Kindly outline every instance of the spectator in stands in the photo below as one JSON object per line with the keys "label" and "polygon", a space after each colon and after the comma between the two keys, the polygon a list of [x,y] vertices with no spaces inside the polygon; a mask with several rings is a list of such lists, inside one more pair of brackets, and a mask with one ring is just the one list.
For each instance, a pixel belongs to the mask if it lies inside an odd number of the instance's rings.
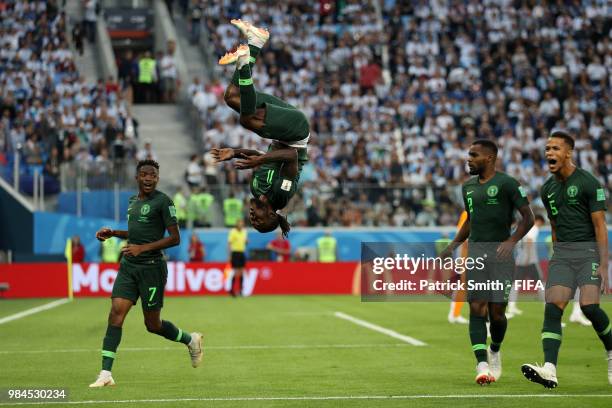
{"label": "spectator in stands", "polygon": [[330,263],[337,261],[337,242],[336,238],[332,236],[331,232],[326,232],[325,235],[317,239],[317,259],[319,262]]}
{"label": "spectator in stands", "polygon": [[98,0],[85,0],[84,5],[84,22],[86,35],[90,43],[94,43],[95,41],[96,30],[97,16],[99,8]]}
{"label": "spectator in stands", "polygon": [[132,50],[126,50],[122,58],[117,63],[118,75],[122,90],[126,92],[128,101],[133,103],[133,95],[139,74],[139,69],[138,62],[134,58]]}
{"label": "spectator in stands", "polygon": [[136,160],[148,160],[148,159],[157,161],[157,156],[152,147],[152,143],[150,139],[146,139],[148,140],[145,140],[144,146],[140,149],[136,155]]}
{"label": "spectator in stands", "polygon": [[193,89],[192,98],[192,102],[199,112],[201,117],[205,119],[210,116],[212,112],[218,105],[218,98],[212,93],[209,85],[207,85],[202,89],[196,85]]}
{"label": "spectator in stands", "polygon": [[197,92],[205,90],[204,89],[204,88],[199,77],[195,76],[194,78],[193,76],[192,82],[188,87],[187,91],[188,95],[192,96],[196,94]]}
{"label": "spectator in stands", "polygon": [[185,179],[188,185],[193,189],[199,187],[203,186],[203,173],[202,169],[198,155],[194,154],[190,157],[190,161],[185,173]]}
{"label": "spectator in stands", "polygon": [[[93,181],[100,170],[90,165],[95,157],[100,156],[103,148],[109,149],[113,154],[116,140],[127,147],[124,157],[131,159],[134,153],[129,139],[123,142],[116,131],[117,123],[126,117],[127,108],[124,93],[110,82],[107,88],[102,80],[95,84],[88,83],[79,75],[67,39],[66,15],[59,12],[55,2],[39,2],[35,8],[28,7],[29,3],[18,1],[12,3],[3,11],[2,20],[9,28],[0,30],[0,109],[3,115],[0,129],[4,139],[3,153],[13,153],[17,150],[24,154],[20,162],[26,173],[38,168],[44,164],[45,173],[57,176],[64,171],[64,188],[75,186],[77,175]],[[88,10],[95,10],[97,2],[86,3]],[[76,157],[85,159],[85,163],[75,162]],[[86,173],[77,173],[77,166]]]}
{"label": "spectator in stands", "polygon": [[214,202],[214,197],[207,190],[198,188],[197,187],[193,189],[188,202],[188,220],[192,220],[195,226],[202,227],[211,227],[211,207]]}
{"label": "spectator in stands", "polygon": [[218,168],[217,164],[210,151],[209,151],[204,154],[203,159],[203,170],[205,181],[207,186],[215,186],[218,182]]}
{"label": "spectator in stands", "polygon": [[114,100],[117,96],[119,93],[119,89],[120,89],[119,85],[113,76],[109,76],[105,85],[105,90],[108,97]]}
{"label": "spectator in stands", "polygon": [[190,262],[203,262],[205,258],[205,249],[203,244],[196,233],[192,233],[189,248],[189,258]]}
{"label": "spectator in stands", "polygon": [[139,124],[138,120],[133,117],[129,109],[127,109],[125,116],[121,116],[121,122],[120,127],[121,125],[122,130],[126,137],[133,140],[139,138],[138,130]]}
{"label": "spectator in stands", "polygon": [[226,227],[234,227],[238,221],[242,220],[244,216],[243,211],[244,206],[243,201],[238,198],[236,198],[234,193],[231,191],[228,198],[224,199],[223,204],[224,222]]}
{"label": "spectator in stands", "polygon": [[121,253],[121,249],[122,245],[121,240],[115,237],[113,237],[100,243],[100,257],[102,262],[107,263],[116,263],[120,261]]}
{"label": "spectator in stands", "polygon": [[291,255],[291,248],[289,239],[284,239],[282,232],[279,231],[274,239],[267,244],[266,248],[274,253],[277,262],[286,262],[290,261]]}
{"label": "spectator in stands", "polygon": [[138,70],[139,74],[138,79],[138,87],[140,92],[136,92],[136,96],[140,96],[140,101],[146,103],[150,103],[154,102],[157,80],[156,66],[157,66],[156,60],[151,57],[150,51],[145,51],[140,59],[138,63]]}
{"label": "spectator in stands", "polygon": [[82,22],[76,22],[72,30],[72,36],[75,47],[78,53],[82,56],[84,52],[84,43],[83,45],[84,38],[85,32],[84,34],[83,26]]}
{"label": "spectator in stands", "polygon": [[72,262],[75,263],[80,263],[84,262],[85,258],[85,249],[80,240],[80,236],[76,235],[71,238],[72,258]]}
{"label": "spectator in stands", "polygon": [[176,99],[176,93],[177,85],[179,80],[175,56],[174,56],[176,44],[171,39],[167,45],[167,49],[160,62],[160,82],[162,93],[162,102],[167,103],[174,103]]}
{"label": "spectator in stands", "polygon": [[202,21],[202,7],[199,0],[192,0],[192,4],[190,10],[189,24],[190,32],[190,42],[195,45],[199,44],[200,38],[201,29]]}
{"label": "spectator in stands", "polygon": [[61,160],[57,146],[52,146],[49,157],[45,163],[44,172],[45,175],[53,177],[55,179],[59,179],[60,173],[60,168]]}
{"label": "spectator in stands", "polygon": [[[272,6],[262,0],[242,4],[237,16],[231,4],[219,0],[206,3],[203,15],[211,33],[211,46],[219,56],[238,41],[237,33],[226,22],[231,18],[255,19],[258,24],[267,24],[271,31],[270,42],[256,65],[258,88],[271,90],[309,114],[313,126],[309,147],[314,179],[302,182],[304,204],[316,196],[332,200],[349,195],[365,183],[375,188],[397,189],[397,196],[389,200],[390,212],[368,214],[380,194],[368,194],[369,210],[361,210],[361,222],[380,225],[414,220],[420,213],[419,223],[454,222],[443,215],[444,208],[455,212],[462,206],[457,189],[467,175],[463,166],[468,145],[476,138],[495,138],[502,150],[501,170],[513,170],[536,198],[546,173],[542,148],[551,127],[571,127],[577,134],[586,133],[588,142],[576,147],[577,165],[594,171],[603,182],[607,170],[601,164],[609,151],[596,141],[611,139],[612,114],[606,103],[610,88],[612,61],[604,15],[598,15],[590,1],[580,1],[578,8],[556,4],[515,6],[513,2],[470,5],[441,2],[382,2],[382,25],[371,2],[352,0],[301,5],[298,14],[291,2]],[[225,121],[228,115],[220,104],[205,115],[205,144],[222,126],[221,139],[237,135]],[[341,209],[335,204],[322,209],[305,205],[307,215],[320,215],[324,223],[348,223],[354,210],[350,204]],[[231,167],[222,167],[227,183],[245,184]],[[421,205],[424,197],[433,197],[436,207]],[[389,54],[388,64],[382,57],[385,46]],[[308,216],[310,226],[319,218]],[[255,139],[250,149],[261,148]]]}

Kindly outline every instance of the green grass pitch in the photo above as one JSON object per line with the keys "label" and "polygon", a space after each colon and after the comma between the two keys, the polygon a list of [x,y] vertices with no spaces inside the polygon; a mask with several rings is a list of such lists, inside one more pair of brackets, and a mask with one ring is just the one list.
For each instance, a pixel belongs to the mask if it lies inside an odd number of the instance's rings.
{"label": "green grass pitch", "polygon": [[[100,369],[100,349],[110,303],[109,299],[81,299],[29,316],[0,325],[0,388],[67,387],[72,404],[57,404],[52,406],[112,406],[114,401],[123,401],[120,406],[219,407],[270,407],[293,406],[322,407],[437,407],[441,406],[466,407],[488,404],[497,407],[558,407],[569,406],[608,407],[612,405],[612,386],[608,385],[603,348],[592,329],[570,324],[565,328],[558,370],[560,387],[551,391],[525,380],[520,372],[522,362],[542,362],[540,335],[544,307],[540,303],[526,302],[518,304],[526,313],[510,320],[506,339],[502,348],[504,368],[501,380],[485,388],[474,384],[475,362],[470,346],[466,325],[451,325],[446,322],[448,302],[361,303],[359,298],[348,296],[260,296],[250,298],[208,297],[167,297],[162,316],[185,330],[203,332],[205,336],[205,355],[203,365],[196,369],[191,368],[186,347],[146,332],[139,304],[128,315],[113,372],[117,386],[100,389],[88,389]],[[425,342],[426,346],[419,347],[333,316],[338,311]],[[49,299],[31,300],[0,300],[0,318],[46,303]],[[607,304],[603,306],[611,316],[612,308]]]}

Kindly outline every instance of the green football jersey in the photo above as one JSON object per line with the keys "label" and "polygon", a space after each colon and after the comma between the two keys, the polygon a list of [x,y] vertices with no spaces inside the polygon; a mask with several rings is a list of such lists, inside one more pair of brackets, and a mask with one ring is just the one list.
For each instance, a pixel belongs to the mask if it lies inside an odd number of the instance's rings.
{"label": "green football jersey", "polygon": [[[266,163],[253,170],[252,179],[250,185],[252,194],[255,198],[263,195],[267,197],[273,209],[277,210],[285,207],[297,190],[300,175],[303,165],[307,160],[306,149],[298,149],[298,172],[294,178],[286,178],[281,175],[282,170],[285,163],[281,162],[274,162]],[[271,145],[267,151],[273,150]]]}
{"label": "green football jersey", "polygon": [[[149,197],[143,200],[139,200],[138,195],[130,196],[128,210],[128,244],[144,244],[154,242],[162,239],[168,226],[177,224],[176,211],[173,201],[165,194],[159,191],[155,190]],[[122,260],[137,263],[150,263],[161,258],[163,253],[160,249],[156,251],[144,252],[137,257],[123,257]]]}
{"label": "green football jersey", "polygon": [[463,184],[462,192],[465,208],[469,215],[470,229],[469,242],[502,242],[510,237],[511,227],[515,210],[529,204],[525,191],[516,179],[502,172],[497,172],[488,182],[481,184],[477,176],[472,178]]}
{"label": "green football jersey", "polygon": [[556,238],[558,242],[594,242],[596,238],[593,224],[591,218],[591,213],[598,211],[606,211],[606,200],[604,188],[594,176],[582,169],[577,168],[566,181],[562,182],[551,176],[544,184],[541,189],[541,197],[550,219],[555,223]]}

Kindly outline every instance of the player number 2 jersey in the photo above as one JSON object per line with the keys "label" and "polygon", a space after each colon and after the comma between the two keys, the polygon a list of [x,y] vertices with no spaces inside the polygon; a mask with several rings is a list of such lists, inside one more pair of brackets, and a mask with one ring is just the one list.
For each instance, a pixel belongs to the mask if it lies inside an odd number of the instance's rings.
{"label": "player number 2 jersey", "polygon": [[509,238],[515,210],[529,204],[526,192],[516,179],[502,172],[497,172],[488,182],[481,184],[477,176],[470,179],[463,185],[462,192],[465,208],[469,215],[470,223],[470,229],[469,242],[502,242]]}
{"label": "player number 2 jersey", "polygon": [[[167,195],[159,191],[155,190],[149,197],[143,200],[139,200],[137,195],[130,197],[128,208],[128,244],[144,244],[154,242],[163,238],[167,227],[172,225],[177,224],[176,210],[172,201]],[[123,257],[122,260],[137,263],[149,263],[161,259],[162,255],[162,250],[141,253],[138,257]]]}

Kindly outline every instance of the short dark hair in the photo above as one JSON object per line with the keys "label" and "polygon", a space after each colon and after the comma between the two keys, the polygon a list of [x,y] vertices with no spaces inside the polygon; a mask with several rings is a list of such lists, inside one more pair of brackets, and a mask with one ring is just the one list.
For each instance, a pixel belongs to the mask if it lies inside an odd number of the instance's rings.
{"label": "short dark hair", "polygon": [[141,160],[137,162],[136,171],[137,173],[142,167],[147,166],[152,166],[158,170],[159,172],[159,163],[154,160],[150,159],[144,159],[146,160]]}
{"label": "short dark hair", "polygon": [[537,222],[537,220],[544,222],[545,222],[545,218],[540,214],[536,214],[534,218]]}
{"label": "short dark hair", "polygon": [[498,150],[496,143],[488,139],[477,139],[471,144],[474,145],[478,145],[482,146],[486,149],[487,149],[496,156],[497,156]]}
{"label": "short dark hair", "polygon": [[556,129],[551,132],[551,133],[549,137],[553,138],[559,138],[563,139],[566,144],[573,150],[575,145],[575,144],[574,140],[566,130],[560,129]]}

